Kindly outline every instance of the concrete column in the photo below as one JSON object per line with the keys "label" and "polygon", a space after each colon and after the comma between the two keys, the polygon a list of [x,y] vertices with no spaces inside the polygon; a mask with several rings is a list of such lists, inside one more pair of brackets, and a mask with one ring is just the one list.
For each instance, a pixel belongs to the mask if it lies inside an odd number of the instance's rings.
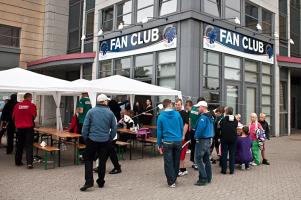
{"label": "concrete column", "polygon": [[200,49],[201,39],[200,22],[193,20],[180,21],[179,31],[181,36],[180,36],[177,49],[178,53],[177,54],[178,56],[177,63],[179,63],[178,77],[179,83],[179,90],[184,91],[183,96],[191,96],[198,97],[200,94]]}
{"label": "concrete column", "polygon": [[292,97],[291,92],[291,71],[292,70],[288,69],[288,81],[287,85],[288,89],[288,104],[287,102],[288,109],[287,107],[288,111],[288,136],[290,136],[291,132],[291,95]]}

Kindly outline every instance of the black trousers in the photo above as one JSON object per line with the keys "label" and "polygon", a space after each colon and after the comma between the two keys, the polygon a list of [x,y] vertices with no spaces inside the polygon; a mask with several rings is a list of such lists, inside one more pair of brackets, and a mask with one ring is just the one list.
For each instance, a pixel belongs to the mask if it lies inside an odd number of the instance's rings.
{"label": "black trousers", "polygon": [[113,165],[115,169],[120,169],[121,167],[119,163],[117,154],[115,149],[116,145],[116,139],[114,142],[113,140],[109,146],[109,156]]}
{"label": "black trousers", "polygon": [[13,122],[9,122],[7,126],[7,150],[6,148],[7,154],[14,152],[13,151],[14,145],[14,138],[15,130],[15,126]]}
{"label": "black trousers", "polygon": [[190,157],[190,161],[194,163],[195,161],[195,147],[196,141],[194,137],[195,135],[195,131],[193,130],[190,131],[190,136],[191,140],[190,147],[191,152]]}
{"label": "black trousers", "polygon": [[34,132],[33,128],[20,128],[18,129],[17,130],[17,141],[15,159],[15,164],[17,165],[21,164],[22,160],[23,150],[25,146],[26,152],[26,157],[27,165],[32,165],[33,163],[33,144]]}
{"label": "black trousers", "polygon": [[94,183],[93,172],[93,161],[97,159],[99,159],[98,173],[98,177],[97,182],[99,185],[104,184],[105,181],[104,181],[106,169],[106,164],[108,157],[110,143],[108,142],[95,142],[89,139],[86,142],[86,148],[83,154],[83,156],[85,163],[85,184],[92,184]]}
{"label": "black trousers", "polygon": [[222,155],[221,160],[221,164],[222,172],[225,173],[226,173],[227,169],[227,158],[229,152],[229,165],[230,173],[234,173],[235,163],[236,144],[236,141],[232,142],[229,142],[221,141],[221,151]]}

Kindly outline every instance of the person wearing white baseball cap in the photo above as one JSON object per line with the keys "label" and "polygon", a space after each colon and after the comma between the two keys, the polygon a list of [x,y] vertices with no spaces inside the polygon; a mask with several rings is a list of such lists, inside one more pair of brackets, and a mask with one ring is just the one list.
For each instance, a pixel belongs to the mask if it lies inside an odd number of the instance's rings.
{"label": "person wearing white baseball cap", "polygon": [[98,173],[98,178],[96,182],[100,188],[104,187],[105,182],[104,178],[106,169],[106,160],[107,162],[111,141],[115,138],[117,131],[117,126],[116,119],[113,113],[108,106],[108,101],[110,100],[105,94],[100,94],[97,98],[97,106],[88,111],[84,122],[82,131],[84,140],[86,144],[86,148],[83,155],[85,163],[85,184],[80,189],[81,191],[85,191],[89,188],[93,187],[94,183],[93,174],[93,161],[99,158]]}
{"label": "person wearing white baseball cap", "polygon": [[210,158],[210,153],[211,141],[214,135],[214,127],[213,129],[214,118],[210,112],[208,110],[208,105],[206,101],[199,101],[196,106],[199,107],[199,113],[201,114],[198,119],[196,127],[195,136],[196,143],[195,146],[195,163],[197,164],[199,172],[199,176],[198,181],[194,184],[198,186],[203,186],[211,182],[212,176],[212,172]]}

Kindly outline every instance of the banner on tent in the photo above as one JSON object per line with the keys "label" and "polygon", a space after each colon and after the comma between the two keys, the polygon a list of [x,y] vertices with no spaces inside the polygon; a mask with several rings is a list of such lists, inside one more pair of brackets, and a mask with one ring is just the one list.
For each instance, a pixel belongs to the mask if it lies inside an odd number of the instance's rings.
{"label": "banner on tent", "polygon": [[235,32],[228,30],[212,25],[208,24],[204,24],[204,28],[203,45],[205,49],[221,52],[226,52],[226,53],[255,60],[272,64],[274,63],[274,56],[273,45],[269,43]]}
{"label": "banner on tent", "polygon": [[163,50],[174,48],[176,48],[177,42],[177,31],[176,24],[168,24],[168,25],[157,27],[150,29],[125,35],[107,40],[102,41],[99,46],[100,49],[99,60],[103,60],[133,55]]}

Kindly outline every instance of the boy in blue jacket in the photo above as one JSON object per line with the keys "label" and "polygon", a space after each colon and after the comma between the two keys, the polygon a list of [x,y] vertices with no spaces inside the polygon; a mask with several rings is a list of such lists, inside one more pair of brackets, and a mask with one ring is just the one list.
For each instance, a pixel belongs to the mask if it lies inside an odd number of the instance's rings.
{"label": "boy in blue jacket", "polygon": [[169,187],[174,188],[176,187],[175,183],[179,172],[180,156],[182,147],[183,131],[183,121],[179,113],[173,109],[172,103],[170,99],[165,99],[163,102],[164,111],[160,113],[157,122],[157,143],[159,152],[164,155],[164,167],[165,173]]}
{"label": "boy in blue jacket", "polygon": [[199,178],[195,185],[199,186],[203,186],[211,182],[212,176],[212,172],[210,160],[210,150],[212,138],[214,137],[214,126],[213,128],[214,119],[210,112],[208,111],[207,106],[208,108],[207,102],[203,101],[201,101],[195,106],[199,107],[200,116],[197,122],[195,134],[196,145],[195,146],[195,161],[198,166],[199,174]]}

